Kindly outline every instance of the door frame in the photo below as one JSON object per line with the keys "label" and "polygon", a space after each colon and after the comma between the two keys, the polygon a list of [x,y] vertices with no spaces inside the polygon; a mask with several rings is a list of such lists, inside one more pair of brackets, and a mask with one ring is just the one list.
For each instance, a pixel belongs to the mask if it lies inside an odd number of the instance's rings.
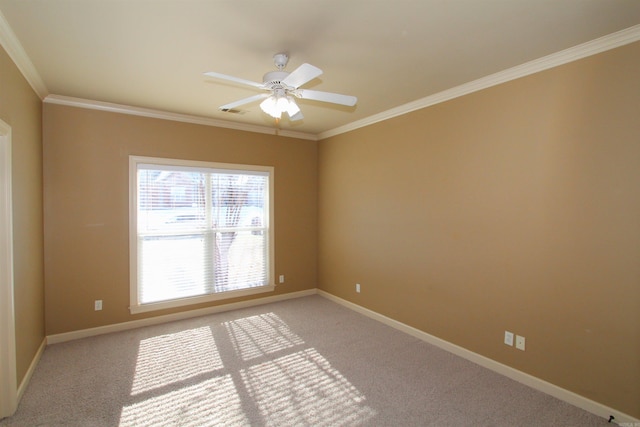
{"label": "door frame", "polygon": [[0,119],[0,268],[0,309],[0,418],[12,415],[17,407],[16,349],[15,334],[13,255],[13,240],[11,166],[11,127]]}

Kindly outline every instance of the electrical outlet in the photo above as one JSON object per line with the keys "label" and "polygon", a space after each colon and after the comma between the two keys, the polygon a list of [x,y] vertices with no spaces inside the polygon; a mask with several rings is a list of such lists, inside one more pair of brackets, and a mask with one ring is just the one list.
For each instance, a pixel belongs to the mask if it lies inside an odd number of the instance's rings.
{"label": "electrical outlet", "polygon": [[280,275],[279,278],[279,283],[281,284],[285,282],[285,277],[284,275]]}
{"label": "electrical outlet", "polygon": [[508,345],[509,346],[513,346],[514,344],[514,335],[512,332],[506,331],[505,331],[504,336],[504,344]]}
{"label": "electrical outlet", "polygon": [[360,284],[358,283],[356,283],[356,287],[355,285],[356,291],[358,293],[360,293],[361,289]]}
{"label": "electrical outlet", "polygon": [[520,350],[525,351],[525,337],[517,335],[516,336],[516,348]]}
{"label": "electrical outlet", "polygon": [[94,310],[97,311],[103,310],[102,309],[102,300],[95,300],[94,305]]}

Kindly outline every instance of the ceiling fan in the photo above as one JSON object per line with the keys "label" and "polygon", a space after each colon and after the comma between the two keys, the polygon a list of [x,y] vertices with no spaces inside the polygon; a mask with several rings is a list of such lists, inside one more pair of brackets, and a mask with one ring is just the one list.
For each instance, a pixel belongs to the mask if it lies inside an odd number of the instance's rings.
{"label": "ceiling fan", "polygon": [[287,53],[279,53],[273,56],[277,70],[265,73],[262,83],[255,82],[215,72],[205,72],[205,76],[229,81],[249,86],[266,92],[220,106],[219,110],[228,111],[243,105],[263,99],[260,106],[263,111],[278,120],[282,117],[282,113],[286,113],[292,121],[304,119],[302,113],[296,102],[295,98],[319,101],[349,106],[354,106],[358,98],[351,96],[299,88],[322,74],[322,70],[312,65],[305,63],[291,72],[283,71],[289,60]]}

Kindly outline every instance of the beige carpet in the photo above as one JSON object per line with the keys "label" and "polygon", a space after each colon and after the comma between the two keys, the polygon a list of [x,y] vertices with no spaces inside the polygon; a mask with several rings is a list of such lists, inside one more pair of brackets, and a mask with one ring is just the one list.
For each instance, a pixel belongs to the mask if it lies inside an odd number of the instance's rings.
{"label": "beige carpet", "polygon": [[47,347],[15,416],[0,421],[0,426],[311,426],[604,426],[607,421],[532,389],[349,310],[319,296],[312,296],[267,305],[74,341]]}

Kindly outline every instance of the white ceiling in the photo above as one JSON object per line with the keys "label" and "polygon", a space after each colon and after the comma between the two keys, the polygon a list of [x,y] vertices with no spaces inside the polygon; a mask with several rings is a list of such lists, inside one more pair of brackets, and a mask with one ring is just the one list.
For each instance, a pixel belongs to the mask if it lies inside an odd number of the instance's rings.
{"label": "white ceiling", "polygon": [[246,124],[273,127],[275,122],[259,110],[258,102],[241,107],[243,114],[220,112],[216,107],[257,93],[253,89],[205,78],[203,72],[214,71],[260,82],[264,73],[275,68],[271,57],[278,52],[290,53],[289,72],[306,61],[322,69],[325,73],[305,86],[317,90],[342,93],[359,97],[355,109],[310,101],[298,102],[306,118],[300,122],[280,121],[281,129],[315,136],[356,123],[414,101],[640,24],[640,0],[213,0],[0,0],[0,31],[15,36],[16,50],[24,50],[26,61],[32,63],[41,96],[56,95]]}

